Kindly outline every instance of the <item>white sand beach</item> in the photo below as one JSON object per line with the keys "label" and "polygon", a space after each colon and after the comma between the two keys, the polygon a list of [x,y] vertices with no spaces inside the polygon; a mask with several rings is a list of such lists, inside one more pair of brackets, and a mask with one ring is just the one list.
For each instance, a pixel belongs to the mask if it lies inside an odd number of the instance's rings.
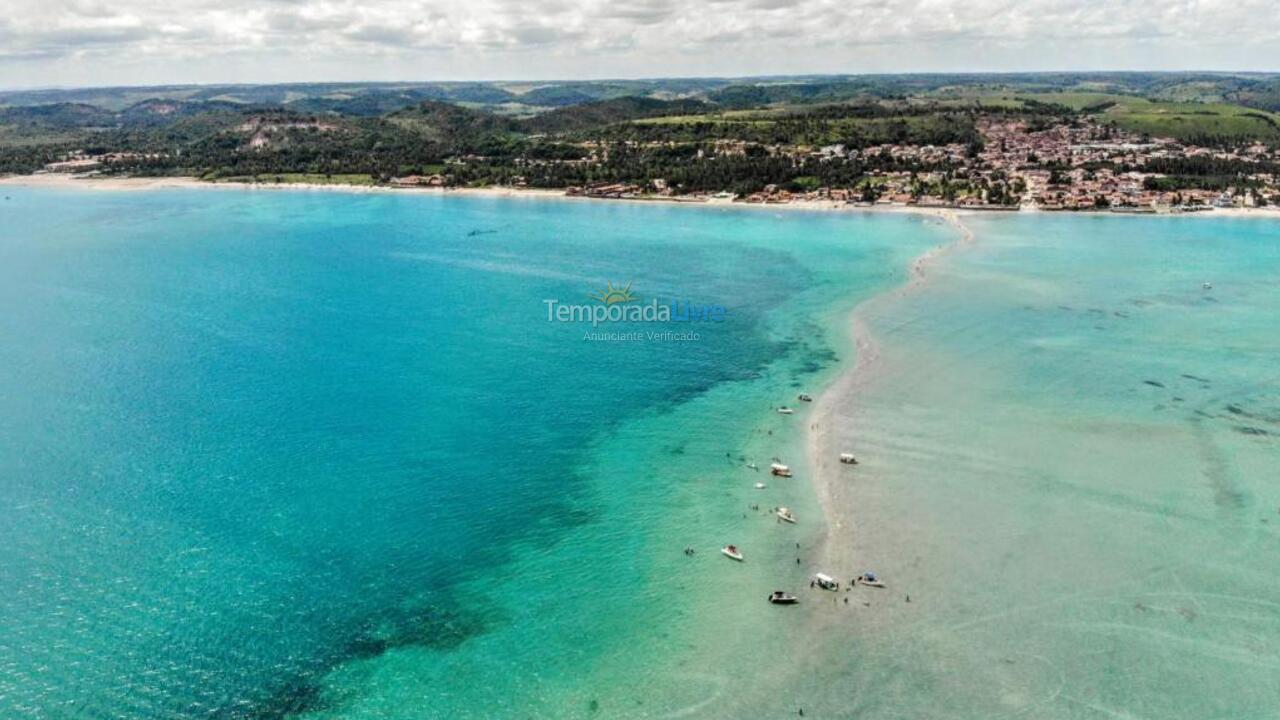
{"label": "white sand beach", "polygon": [[[577,201],[600,201],[673,205],[716,208],[749,208],[765,211],[831,211],[922,214],[933,216],[952,217],[971,212],[985,213],[990,211],[907,205],[855,205],[831,200],[795,200],[785,203],[748,203],[717,199],[698,200],[657,197],[631,198],[601,198],[566,194],[563,190],[498,186],[471,188],[399,187],[339,183],[206,181],[193,177],[130,177],[86,176],[61,173],[0,176],[0,186],[18,186],[87,189],[109,191],[133,191],[163,189],[217,189],[326,192],[366,194],[414,194],[517,198],[558,199]],[[1280,218],[1280,207],[1259,208],[1214,208],[1211,212],[1181,213],[1177,217],[1219,217]],[[1069,214],[1094,214],[1112,217],[1150,217],[1152,215],[1083,211]],[[1015,212],[1026,213],[1048,211],[1025,207]]]}

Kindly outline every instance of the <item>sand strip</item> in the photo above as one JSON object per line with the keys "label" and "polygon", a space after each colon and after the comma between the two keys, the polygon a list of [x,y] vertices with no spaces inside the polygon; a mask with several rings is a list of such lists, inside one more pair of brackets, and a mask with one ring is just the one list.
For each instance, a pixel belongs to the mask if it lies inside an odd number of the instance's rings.
{"label": "sand strip", "polygon": [[823,510],[828,531],[818,547],[823,566],[842,572],[853,569],[853,552],[857,527],[856,518],[843,509],[854,506],[842,497],[852,493],[850,483],[841,480],[842,471],[848,468],[837,461],[840,452],[854,452],[853,448],[834,447],[837,441],[835,409],[855,405],[860,390],[875,380],[880,364],[880,352],[878,342],[870,330],[870,318],[886,303],[894,302],[927,286],[931,268],[944,255],[970,245],[976,241],[973,232],[961,220],[960,213],[950,209],[929,211],[955,229],[958,237],[952,242],[932,248],[912,261],[907,283],[875,296],[856,306],[850,316],[851,333],[855,346],[855,363],[836,378],[815,401],[807,446],[809,467],[813,477],[814,489]]}

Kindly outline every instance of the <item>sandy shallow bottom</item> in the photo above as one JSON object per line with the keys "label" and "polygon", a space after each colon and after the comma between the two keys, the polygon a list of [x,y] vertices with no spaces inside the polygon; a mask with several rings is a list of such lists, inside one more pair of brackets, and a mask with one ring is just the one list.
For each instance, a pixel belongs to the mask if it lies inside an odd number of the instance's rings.
{"label": "sandy shallow bottom", "polygon": [[[919,268],[928,278],[859,306],[853,321],[860,352],[858,368],[823,397],[821,423],[809,440],[832,530],[823,552],[832,567],[874,568],[889,579],[888,591],[860,591],[854,620],[828,612],[811,673],[812,710],[857,717],[1264,717],[1280,706],[1280,690],[1272,680],[1280,666],[1280,583],[1274,574],[1280,501],[1280,397],[1271,360],[1280,349],[1266,319],[1280,306],[1276,226],[1228,220],[1209,226],[1172,219],[1140,221],[1040,217],[968,222],[977,242],[954,246]],[[852,470],[833,461],[839,451],[854,450],[862,462]],[[1218,280],[1211,292],[1200,288],[1207,275]]]}

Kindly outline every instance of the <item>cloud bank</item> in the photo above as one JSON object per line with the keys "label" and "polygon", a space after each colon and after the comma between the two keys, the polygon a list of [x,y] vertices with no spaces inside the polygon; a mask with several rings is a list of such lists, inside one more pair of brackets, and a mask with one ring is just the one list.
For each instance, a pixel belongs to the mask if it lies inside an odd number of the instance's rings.
{"label": "cloud bank", "polygon": [[171,82],[268,82],[292,80],[525,79],[699,75],[1080,69],[1280,69],[1280,21],[1271,4],[1256,0],[1143,1],[879,0],[373,0],[358,3],[324,0],[6,0],[7,12],[0,20],[0,86],[77,85]]}

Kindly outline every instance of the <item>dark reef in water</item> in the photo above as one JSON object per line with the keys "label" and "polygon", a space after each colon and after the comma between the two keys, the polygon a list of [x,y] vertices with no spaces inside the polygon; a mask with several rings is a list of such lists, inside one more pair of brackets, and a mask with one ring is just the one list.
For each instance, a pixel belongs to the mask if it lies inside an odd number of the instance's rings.
{"label": "dark reef in water", "polygon": [[215,711],[212,716],[218,720],[283,720],[303,714],[324,711],[331,707],[325,698],[320,685],[304,678],[297,678],[279,687],[265,700],[249,709],[239,708]]}
{"label": "dark reef in water", "polygon": [[792,375],[797,379],[820,372],[825,368],[838,362],[839,358],[835,351],[823,342],[823,336],[820,326],[812,323],[805,323],[796,329],[793,338],[785,344],[786,350],[785,355],[796,360]]}
{"label": "dark reef in water", "polygon": [[282,720],[304,714],[340,708],[346,698],[332,695],[323,682],[324,677],[332,670],[346,663],[375,657],[397,648],[418,647],[442,651],[453,650],[470,639],[485,633],[504,620],[493,605],[480,598],[469,598],[465,601],[444,594],[433,602],[414,608],[393,608],[366,618],[324,653],[307,663],[308,667],[269,677],[267,686],[246,689],[239,698],[211,711],[203,710],[201,715],[217,720]]}
{"label": "dark reef in water", "polygon": [[1164,388],[1165,386],[1164,384],[1158,381],[1148,379],[1143,381],[1144,383],[1151,386],[1160,388]]}
{"label": "dark reef in water", "polygon": [[396,648],[411,646],[440,650],[453,650],[470,639],[488,631],[492,623],[483,613],[468,610],[464,604],[451,602],[447,605],[434,604],[412,610],[387,612],[367,620],[364,627],[346,643],[343,655],[350,659],[359,659],[377,656]]}

